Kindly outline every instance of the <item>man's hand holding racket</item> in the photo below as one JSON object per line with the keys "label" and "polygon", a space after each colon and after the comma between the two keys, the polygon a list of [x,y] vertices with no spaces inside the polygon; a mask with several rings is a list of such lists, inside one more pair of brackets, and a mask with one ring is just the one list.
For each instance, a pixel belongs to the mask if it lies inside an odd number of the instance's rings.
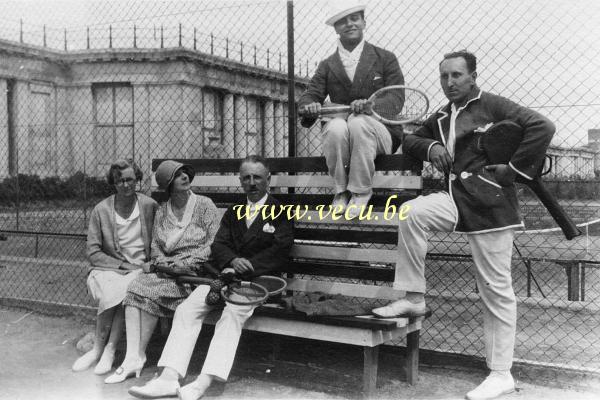
{"label": "man's hand holding racket", "polygon": [[221,272],[225,274],[225,270],[233,269],[235,273],[239,275],[243,275],[247,273],[250,273],[254,271],[252,264],[248,259],[240,257],[233,259],[230,263],[231,268],[226,268]]}

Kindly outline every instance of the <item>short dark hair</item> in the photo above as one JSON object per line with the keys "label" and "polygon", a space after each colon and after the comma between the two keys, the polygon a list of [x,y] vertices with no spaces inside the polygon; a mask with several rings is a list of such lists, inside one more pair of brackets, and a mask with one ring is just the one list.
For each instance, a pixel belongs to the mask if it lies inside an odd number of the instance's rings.
{"label": "short dark hair", "polygon": [[460,51],[451,52],[443,55],[443,60],[439,63],[441,64],[444,60],[454,58],[463,58],[466,62],[467,68],[469,73],[475,72],[477,68],[477,60],[476,56],[472,53],[466,50],[458,50]]}
{"label": "short dark hair", "polygon": [[270,172],[270,168],[266,160],[262,156],[258,155],[248,155],[242,160],[240,164],[240,168],[245,163],[258,163],[262,164],[265,168],[266,170]]}
{"label": "short dark hair", "polygon": [[131,159],[120,159],[112,163],[107,173],[106,178],[109,185],[115,185],[117,179],[121,179],[121,171],[122,171],[128,168],[132,168],[134,172],[136,181],[140,182],[143,177],[143,172],[135,162]]}

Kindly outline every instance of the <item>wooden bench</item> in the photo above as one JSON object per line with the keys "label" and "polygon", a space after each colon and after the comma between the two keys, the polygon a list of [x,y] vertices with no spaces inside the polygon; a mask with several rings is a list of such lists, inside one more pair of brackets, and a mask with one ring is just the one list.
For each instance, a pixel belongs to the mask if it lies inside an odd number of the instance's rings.
{"label": "wooden bench", "polygon": [[[330,205],[333,195],[325,193],[332,185],[332,179],[328,176],[324,158],[320,157],[267,159],[271,170],[271,193],[284,204],[298,206],[307,212],[304,216],[295,220],[295,243],[292,250],[291,261],[282,271],[288,282],[288,294],[304,292],[322,292],[333,295],[340,294],[354,301],[365,302],[371,309],[397,297],[399,293],[391,287],[396,259],[398,212],[391,218],[391,210],[421,192],[420,164],[411,162],[400,155],[380,156],[376,162],[376,169],[385,173],[374,177],[375,194],[370,202],[376,206],[370,219],[348,221],[318,214],[317,205]],[[258,308],[244,328],[253,331],[362,346],[364,354],[363,391],[369,397],[376,387],[379,345],[406,338],[406,376],[410,385],[417,382],[418,368],[419,337],[422,321],[430,315],[411,318],[379,319],[369,315],[355,317],[307,316],[297,312],[291,312],[276,304],[267,304]],[[197,173],[193,181],[194,192],[210,197],[222,211],[230,204],[246,204],[246,198],[239,186],[238,172],[240,159],[178,159],[178,161],[192,165]],[[165,194],[155,191],[152,196],[159,201],[165,200]],[[162,160],[157,159],[151,164],[154,172]],[[207,320],[215,323],[219,314]],[[389,213],[382,212],[387,204]]]}

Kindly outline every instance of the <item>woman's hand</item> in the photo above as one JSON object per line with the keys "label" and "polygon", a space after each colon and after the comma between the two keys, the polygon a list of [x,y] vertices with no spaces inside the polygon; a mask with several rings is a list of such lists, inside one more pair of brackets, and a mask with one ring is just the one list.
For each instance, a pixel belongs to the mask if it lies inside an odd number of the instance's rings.
{"label": "woman's hand", "polygon": [[155,271],[155,268],[153,263],[151,262],[146,262],[142,264],[141,265],[142,271],[145,273],[151,273]]}
{"label": "woman's hand", "polygon": [[138,265],[132,264],[127,262],[123,262],[120,267],[120,269],[131,271],[139,269],[141,267]]}

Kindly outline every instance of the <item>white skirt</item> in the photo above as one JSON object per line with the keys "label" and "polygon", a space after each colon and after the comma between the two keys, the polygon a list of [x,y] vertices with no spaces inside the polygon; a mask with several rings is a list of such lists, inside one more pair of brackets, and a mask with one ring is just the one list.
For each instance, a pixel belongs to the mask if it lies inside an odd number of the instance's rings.
{"label": "white skirt", "polygon": [[102,270],[92,270],[89,274],[87,280],[87,284],[90,295],[98,302],[98,315],[106,310],[116,306],[122,302],[126,294],[129,283],[137,277],[142,272],[142,268],[132,271],[126,274],[122,274],[117,272]]}

